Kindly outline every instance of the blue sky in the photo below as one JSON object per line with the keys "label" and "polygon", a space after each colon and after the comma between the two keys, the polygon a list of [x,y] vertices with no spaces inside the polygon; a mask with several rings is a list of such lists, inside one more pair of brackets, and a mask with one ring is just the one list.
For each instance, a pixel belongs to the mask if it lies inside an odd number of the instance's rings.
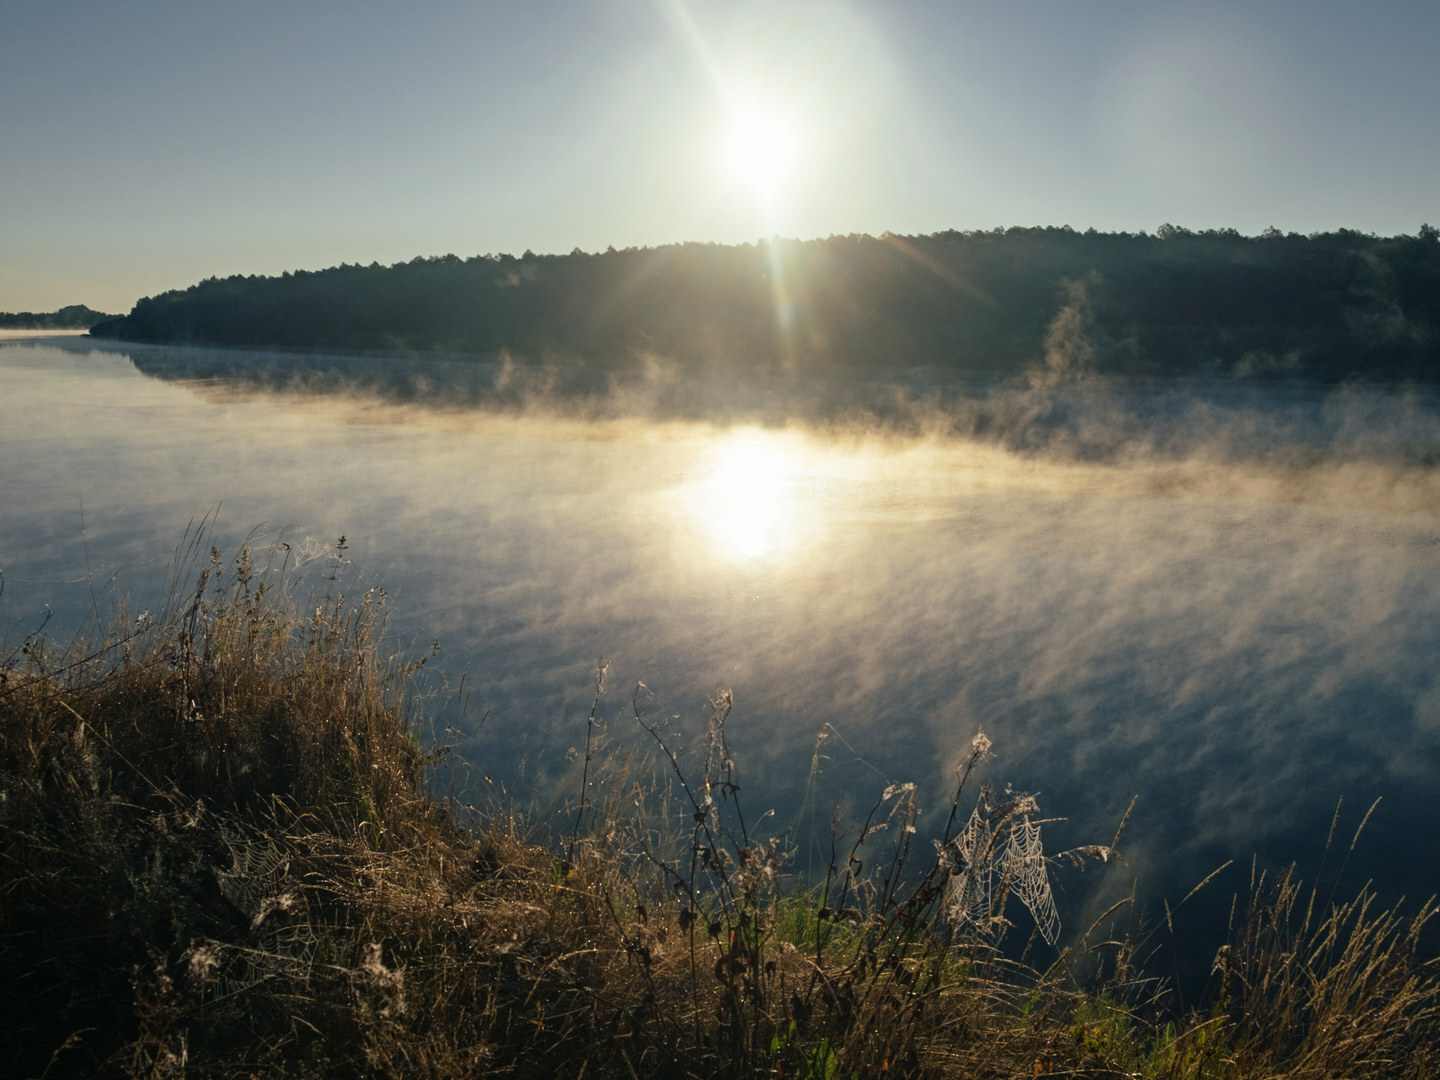
{"label": "blue sky", "polygon": [[[1045,224],[1148,231],[1162,223],[1311,232],[1345,226],[1390,235],[1440,220],[1440,3],[1269,0],[1176,4],[1099,0],[745,2],[741,0],[530,0],[518,3],[156,0],[121,3],[0,0],[0,310],[49,310],[71,302],[121,312],[141,297],[211,276],[407,259],[418,254],[588,250],[667,243]],[[772,131],[747,160],[730,146],[758,122]]]}

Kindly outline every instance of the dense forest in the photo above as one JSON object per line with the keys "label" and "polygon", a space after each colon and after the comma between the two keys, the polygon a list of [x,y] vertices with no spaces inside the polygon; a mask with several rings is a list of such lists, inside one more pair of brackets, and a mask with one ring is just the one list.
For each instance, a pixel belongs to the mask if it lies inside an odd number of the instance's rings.
{"label": "dense forest", "polygon": [[84,305],[70,305],[49,313],[20,312],[16,313],[0,313],[0,329],[87,329],[103,320],[112,320],[116,317],[92,309]]}
{"label": "dense forest", "polygon": [[1195,231],[1167,224],[1152,233],[1078,232],[1066,226],[904,236],[838,236],[812,241],[775,240],[732,246],[691,243],[596,253],[417,257],[410,262],[215,279],[140,301],[127,316],[94,325],[92,335],[140,342],[261,347],[291,350],[464,355],[612,367],[660,359],[697,371],[801,374],[933,370],[951,376],[1001,377],[1037,367],[1142,375],[1192,374],[1320,379],[1440,381],[1440,230],[1424,224],[1415,235],[1380,237],[1347,229],[1307,236],[1270,229],[1253,238],[1231,229]]}

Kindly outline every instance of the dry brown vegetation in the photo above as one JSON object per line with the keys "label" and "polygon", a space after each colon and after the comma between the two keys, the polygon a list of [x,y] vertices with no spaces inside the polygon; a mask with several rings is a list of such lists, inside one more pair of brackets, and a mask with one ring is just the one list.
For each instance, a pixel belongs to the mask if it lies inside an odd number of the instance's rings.
{"label": "dry brown vegetation", "polygon": [[[756,836],[741,814],[720,696],[698,759],[682,758],[635,698],[635,718],[654,741],[670,781],[638,783],[588,739],[571,836],[549,847],[528,841],[524,824],[502,814],[466,823],[428,791],[432,752],[418,736],[408,668],[380,653],[384,595],[372,590],[352,602],[332,582],[301,605],[282,568],[257,569],[245,550],[228,562],[217,551],[160,618],[122,619],[103,646],[54,652],[34,637],[9,654],[0,683],[0,1013],[7,1023],[7,1076],[757,1076],[1430,1077],[1440,1070],[1440,975],[1419,936],[1434,907],[1380,912],[1368,894],[1330,905],[1289,875],[1257,881],[1200,1009],[1181,1013],[1113,932],[1113,913],[1039,969],[1044,857],[1008,847],[1032,827],[1033,801],[966,792],[970,768],[988,749],[980,735],[958,781],[943,845],[918,848],[910,790],[887,790],[856,838],[836,848],[828,878],[805,889],[783,878],[783,843]],[[656,830],[655,800],[682,805],[690,825],[682,836]]]}

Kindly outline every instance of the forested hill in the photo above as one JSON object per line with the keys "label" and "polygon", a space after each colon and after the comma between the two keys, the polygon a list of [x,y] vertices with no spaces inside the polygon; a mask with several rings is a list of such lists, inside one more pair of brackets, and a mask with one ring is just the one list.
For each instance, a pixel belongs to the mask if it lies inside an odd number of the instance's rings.
{"label": "forested hill", "polygon": [[91,309],[84,305],[70,305],[49,313],[38,313],[30,312],[8,313],[0,312],[0,329],[86,329],[103,320],[112,320],[117,317]]}
{"label": "forested hill", "polygon": [[127,316],[94,326],[93,335],[136,341],[332,351],[442,352],[603,365],[640,364],[650,357],[706,370],[813,373],[931,368],[962,375],[1005,375],[1038,365],[1132,374],[1228,374],[1314,378],[1440,381],[1440,233],[1426,224],[1415,236],[1378,237],[1349,230],[1304,236],[1273,231],[1251,238],[1229,229],[1197,232],[1167,225],[1150,234],[1076,232],[1067,227],[769,242],[731,246],[687,244],[589,254],[418,258],[388,267],[345,265],[321,271],[216,279],[143,300]]}

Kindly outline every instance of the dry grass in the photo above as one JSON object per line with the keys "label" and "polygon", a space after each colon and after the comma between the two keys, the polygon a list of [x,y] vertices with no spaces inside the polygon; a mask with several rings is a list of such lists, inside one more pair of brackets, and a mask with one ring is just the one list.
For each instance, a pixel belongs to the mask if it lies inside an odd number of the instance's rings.
{"label": "dry grass", "polygon": [[[383,595],[340,596],[333,580],[302,604],[280,566],[257,569],[247,550],[228,562],[215,552],[158,620],[124,620],[103,648],[52,653],[35,641],[10,656],[0,688],[0,998],[9,1037],[9,1076],[747,1076],[828,1078],[882,1076],[1433,1077],[1440,987],[1435,962],[1420,957],[1420,931],[1435,909],[1378,912],[1368,894],[1330,906],[1289,877],[1256,880],[1252,901],[1201,1010],[1174,1016],[1164,990],[1134,968],[1131,945],[1084,934],[1041,971],[1027,905],[1044,928],[1043,858],[1023,848],[1034,802],[966,791],[970,768],[986,751],[980,738],[957,782],[945,845],[917,847],[912,791],[885,791],[860,831],[842,844],[837,830],[828,877],[807,890],[784,879],[784,841],[758,835],[742,813],[725,726],[729,697],[718,697],[698,758],[680,756],[636,696],[633,711],[670,774],[666,788],[638,782],[589,738],[572,833],[557,850],[527,841],[524,824],[502,816],[464,824],[431,795],[407,667],[382,659]],[[690,824],[681,836],[657,831],[655,822],[679,804]]]}

